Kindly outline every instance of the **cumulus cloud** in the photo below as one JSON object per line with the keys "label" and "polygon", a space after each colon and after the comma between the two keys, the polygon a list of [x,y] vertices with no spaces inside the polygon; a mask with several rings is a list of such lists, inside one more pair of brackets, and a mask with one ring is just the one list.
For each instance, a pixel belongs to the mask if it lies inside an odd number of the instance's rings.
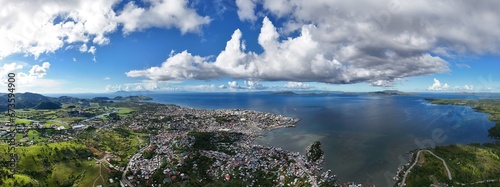
{"label": "cumulus cloud", "polygon": [[107,85],[105,88],[105,90],[109,92],[122,91],[122,86],[120,85]]}
{"label": "cumulus cloud", "polygon": [[[260,1],[265,10],[288,21],[284,24],[291,26],[290,30],[294,30],[294,25],[308,23],[312,23],[318,26],[313,32],[318,39],[320,38],[329,43],[338,43],[347,42],[351,44],[356,44],[363,49],[373,52],[384,52],[375,49],[391,49],[398,47],[396,54],[401,55],[422,51],[445,51],[450,54],[457,52],[485,53],[489,52],[498,54],[500,21],[500,13],[495,9],[500,5],[499,1],[489,0],[477,3],[465,0],[449,1],[442,3],[426,0],[416,2],[392,0],[385,1],[377,0],[354,0],[346,2],[342,1],[310,1],[288,0],[264,0]],[[371,41],[360,43],[359,39]],[[471,12],[465,15],[464,12]]]}
{"label": "cumulus cloud", "polygon": [[370,82],[370,85],[378,87],[393,87],[395,83],[394,81],[396,80],[375,80]]}
{"label": "cumulus cloud", "polygon": [[246,89],[257,90],[267,89],[266,88],[266,87],[262,85],[262,84],[257,81],[247,80],[245,80],[244,83]]}
{"label": "cumulus cloud", "polygon": [[95,55],[96,49],[96,47],[95,46],[91,46],[88,50],[87,52],[92,54]]}
{"label": "cumulus cloud", "polygon": [[427,89],[427,90],[432,91],[472,91],[474,90],[474,86],[473,85],[455,86],[454,87],[450,86],[446,83],[442,84],[438,79],[434,78],[434,82],[433,85],[429,86]]}
{"label": "cumulus cloud", "polygon": [[[426,0],[416,2],[391,0],[385,1],[378,0],[328,1],[271,0],[237,2],[240,20],[253,19],[260,14],[271,14],[282,22],[279,36],[274,28],[265,23],[259,41],[265,52],[256,56],[261,58],[253,58],[256,54],[235,55],[237,62],[235,67],[245,67],[252,73],[234,75],[241,78],[257,77],[267,80],[281,80],[298,81],[316,81],[332,83],[345,83],[366,82],[374,86],[393,86],[395,79],[437,73],[448,71],[448,63],[440,57],[452,58],[459,55],[500,53],[500,13],[497,9],[500,5],[500,1],[491,0],[475,2],[465,0],[449,1],[442,3]],[[286,76],[282,75],[290,68],[297,68],[301,65],[312,76],[300,77],[305,74],[291,72]],[[292,60],[284,58],[270,58],[271,56],[280,57],[282,53],[271,52],[291,52],[293,57],[300,57],[301,63],[297,64]],[[274,77],[269,75],[259,65],[264,60],[276,72]],[[292,43],[304,44],[304,50],[296,54],[292,52],[293,47],[285,47]],[[264,10],[255,13],[254,6],[262,6]],[[290,38],[290,33],[301,33],[300,37]],[[278,38],[287,38],[279,42],[272,42]],[[468,68],[467,65],[456,64],[460,67]],[[324,76],[319,76],[319,71],[323,71]],[[281,65],[291,65],[286,68]],[[248,15],[253,11],[255,15]]]}
{"label": "cumulus cloud", "polygon": [[36,65],[32,66],[31,70],[29,72],[30,75],[38,78],[42,78],[46,73],[47,69],[51,68],[50,67],[50,63],[49,62],[45,62],[41,65],[43,66]]}
{"label": "cumulus cloud", "polygon": [[87,52],[88,48],[86,44],[82,44],[79,48],[79,51],[82,52]]}
{"label": "cumulus cloud", "polygon": [[114,0],[78,1],[45,1],[39,0],[35,1],[25,0],[16,1],[0,0],[0,4],[2,4],[2,14],[0,14],[0,22],[4,25],[0,29],[0,59],[14,53],[19,53],[32,54],[37,58],[40,54],[53,52],[62,47],[67,43],[83,42],[84,43],[91,41],[96,44],[101,45],[107,44],[109,39],[104,36],[117,28],[113,7],[118,1]]}
{"label": "cumulus cloud", "polygon": [[68,44],[65,49],[71,49],[74,45],[84,43],[80,46],[79,51],[95,54],[95,47],[88,49],[86,44],[91,43],[99,46],[108,44],[110,40],[108,35],[116,31],[119,25],[123,25],[123,32],[128,33],[153,27],[164,28],[173,28],[180,29],[182,33],[191,32],[197,32],[201,26],[210,23],[210,17],[198,15],[194,8],[189,7],[186,0],[144,0],[145,7],[140,7],[131,2],[125,5],[122,10],[115,8],[123,0],[95,0],[91,1],[81,0],[70,1],[48,0],[0,0],[1,7],[0,14],[0,21],[2,25],[0,29],[0,59],[15,53],[22,53],[32,55],[36,58],[42,53],[52,53]]}
{"label": "cumulus cloud", "polygon": [[152,81],[143,81],[141,82],[129,83],[119,84],[113,85],[109,84],[104,88],[106,92],[125,91],[171,91],[178,90],[180,89],[171,85],[176,83],[177,82],[172,82]]}
{"label": "cumulus cloud", "polygon": [[308,89],[313,88],[309,85],[301,82],[290,82],[286,83],[283,87],[289,89]]}
{"label": "cumulus cloud", "polygon": [[255,15],[254,10],[256,6],[256,0],[236,0],[236,4],[238,8],[237,13],[240,20],[245,21],[243,20],[255,21],[257,20],[257,16]]}
{"label": "cumulus cloud", "polygon": [[130,77],[147,77],[153,80],[160,81],[164,80],[179,79],[201,79],[199,80],[207,79],[216,78],[220,76],[218,71],[214,65],[205,62],[206,58],[198,56],[194,56],[186,51],[176,54],[171,54],[169,58],[163,63],[161,67],[153,67],[146,70],[135,70],[127,72],[126,75]]}
{"label": "cumulus cloud", "polygon": [[298,37],[281,40],[277,29],[269,19],[265,16],[258,39],[258,43],[265,51],[259,54],[246,50],[240,29],[235,30],[225,48],[215,59],[193,55],[186,51],[172,55],[159,67],[154,67],[144,70],[132,70],[125,74],[130,77],[144,77],[154,80],[171,80],[194,79],[204,80],[225,77],[263,81],[319,82],[338,84],[365,82],[378,86],[384,86],[391,85],[393,81],[400,78],[430,74],[448,71],[448,63],[439,57],[431,55],[423,51],[417,53],[404,55],[398,54],[397,48],[384,50],[382,55],[374,54],[354,45],[344,45],[337,50],[332,50],[329,43],[314,38],[312,31],[319,29],[314,25],[304,25],[301,29]]}
{"label": "cumulus cloud", "polygon": [[448,83],[442,84],[441,83],[438,79],[434,78],[434,82],[433,85],[430,86],[426,89],[429,90],[435,91],[440,90],[449,90],[450,88],[448,84],[446,84]]}
{"label": "cumulus cloud", "polygon": [[217,87],[213,84],[209,85],[203,85],[187,86],[183,87],[183,89],[187,90],[204,91],[213,91],[217,89],[219,87]]}
{"label": "cumulus cloud", "polygon": [[211,19],[207,16],[202,16],[198,15],[195,9],[188,7],[188,2],[184,0],[147,0],[148,7],[138,7],[133,1],[126,4],[120,14],[116,19],[123,24],[123,32],[127,33],[152,27],[163,28],[170,28],[174,27],[179,29],[182,33],[198,31],[201,26],[210,23]]}
{"label": "cumulus cloud", "polygon": [[238,81],[232,81],[228,82],[228,87],[231,89],[240,89],[241,88],[237,82]]}
{"label": "cumulus cloud", "polygon": [[[18,84],[22,87],[30,86],[36,80],[41,79],[47,74],[47,70],[51,67],[49,62],[45,62],[40,66],[41,65],[36,65],[32,66],[28,72],[23,72],[24,66],[14,62],[9,64],[4,64],[0,72],[1,83],[3,84],[7,84],[8,76],[9,73],[15,73],[16,84]],[[50,82],[55,84],[58,81],[52,80],[45,80],[45,82]]]}

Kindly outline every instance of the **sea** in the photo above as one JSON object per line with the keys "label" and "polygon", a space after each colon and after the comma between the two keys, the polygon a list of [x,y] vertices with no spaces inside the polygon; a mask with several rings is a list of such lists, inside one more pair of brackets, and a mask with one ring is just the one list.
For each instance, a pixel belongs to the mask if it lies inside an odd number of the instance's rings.
{"label": "sea", "polygon": [[[393,186],[394,182],[392,178],[396,175],[397,168],[407,163],[409,158],[408,151],[416,149],[444,145],[495,142],[488,135],[487,130],[495,124],[487,118],[488,114],[476,112],[473,108],[467,106],[445,105],[436,105],[426,102],[425,98],[438,98],[449,99],[460,98],[473,99],[500,98],[499,94],[421,93],[406,95],[390,95],[355,93],[319,93],[309,92],[294,94],[278,94],[271,92],[231,92],[219,93],[180,92],[176,93],[148,93],[142,94],[153,98],[150,102],[173,104],[186,107],[209,109],[248,109],[284,115],[301,119],[294,128],[283,128],[270,131],[255,142],[267,146],[281,147],[290,151],[305,153],[305,148],[315,141],[320,141],[325,154],[325,169],[331,169],[341,182],[353,182],[365,184],[373,184],[377,186]],[[113,97],[120,94],[91,94],[69,95],[86,98],[101,96]]]}

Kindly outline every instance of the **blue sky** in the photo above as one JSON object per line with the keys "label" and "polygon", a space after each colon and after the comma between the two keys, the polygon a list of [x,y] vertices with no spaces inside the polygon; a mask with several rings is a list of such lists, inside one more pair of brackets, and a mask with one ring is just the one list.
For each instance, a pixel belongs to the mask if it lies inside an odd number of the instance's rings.
{"label": "blue sky", "polygon": [[307,3],[296,0],[228,0],[206,1],[164,0],[123,1],[119,0],[75,1],[69,2],[56,0],[40,1],[1,1],[0,22],[6,26],[0,27],[0,66],[1,84],[6,88],[6,80],[8,72],[17,72],[17,92],[62,93],[97,93],[124,90],[181,91],[323,90],[342,91],[374,91],[392,89],[414,92],[500,92],[499,56],[500,34],[500,13],[494,9],[500,3],[496,1],[485,1],[481,3],[466,1],[456,1],[436,4],[429,0],[413,3],[377,0],[359,1],[311,1]]}

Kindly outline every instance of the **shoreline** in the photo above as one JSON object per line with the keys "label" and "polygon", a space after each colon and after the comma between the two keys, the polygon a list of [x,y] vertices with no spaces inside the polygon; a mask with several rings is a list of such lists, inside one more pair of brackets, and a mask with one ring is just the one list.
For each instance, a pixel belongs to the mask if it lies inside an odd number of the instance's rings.
{"label": "shoreline", "polygon": [[[412,150],[407,152],[411,158],[406,164],[398,168],[396,175],[392,180],[396,181],[395,186],[406,186],[406,180],[407,176],[416,164],[417,163],[420,152],[425,151],[429,152],[432,155],[442,161],[447,172],[447,175],[450,181],[452,181],[452,175],[446,163],[443,159],[436,155],[431,151],[437,147],[426,147]],[[479,106],[474,106],[474,104],[470,104],[467,99],[442,99],[428,98],[424,98],[425,101],[431,104],[438,105],[449,105],[467,107],[471,109],[475,112],[490,115],[486,118],[495,124],[493,126],[490,130],[496,127],[500,126],[500,122],[495,116],[494,112],[483,109]],[[500,142],[498,137],[494,137],[490,134],[488,135],[492,140],[492,142],[480,143],[457,144],[443,145],[443,147],[448,147],[456,145],[465,146],[473,146],[476,144],[483,145],[489,143],[494,144]],[[479,181],[479,183],[488,182],[496,182],[498,179],[493,179],[489,180]],[[474,100],[474,102],[485,102],[485,100]],[[455,184],[460,185],[467,185],[463,183],[455,182]],[[488,117],[493,115],[493,118]]]}
{"label": "shoreline", "polygon": [[[182,150],[198,150],[193,152],[189,151],[187,155],[202,153],[206,157],[215,160],[214,165],[205,167],[214,169],[207,170],[208,174],[216,179],[222,180],[221,176],[226,175],[245,179],[258,173],[262,170],[272,176],[276,175],[280,184],[289,180],[293,183],[309,183],[314,186],[322,183],[335,182],[334,175],[329,171],[320,175],[323,169],[323,159],[313,162],[309,162],[304,155],[297,152],[291,152],[282,148],[258,144],[255,140],[271,130],[285,128],[295,125],[300,119],[260,111],[241,109],[201,109],[182,107],[176,105],[160,103],[157,109],[150,111],[145,111],[139,115],[157,117],[170,120],[166,123],[156,124],[160,130],[152,139],[157,147],[159,158],[153,157],[157,160],[150,161],[139,157],[131,161],[128,166],[134,174],[141,173],[139,180],[147,180],[150,176],[145,174],[152,174],[154,170],[143,170],[143,165],[151,162],[155,163],[163,159],[164,152],[168,161],[179,157],[174,148],[168,145],[177,145],[183,147]],[[205,143],[216,141],[211,138],[220,137],[239,137],[230,144],[218,144],[210,145]],[[141,125],[130,125],[132,129],[139,131],[145,127]],[[245,173],[236,172],[240,167],[254,172]],[[179,170],[178,166],[173,165],[166,168],[170,171]],[[203,138],[203,142],[197,142],[197,138]],[[191,137],[196,137],[193,144]],[[201,144],[205,144],[206,148],[200,147]],[[161,169],[154,166],[149,168]],[[177,137],[165,139],[163,137]],[[213,134],[207,137],[206,133]],[[222,168],[222,173],[217,171]]]}

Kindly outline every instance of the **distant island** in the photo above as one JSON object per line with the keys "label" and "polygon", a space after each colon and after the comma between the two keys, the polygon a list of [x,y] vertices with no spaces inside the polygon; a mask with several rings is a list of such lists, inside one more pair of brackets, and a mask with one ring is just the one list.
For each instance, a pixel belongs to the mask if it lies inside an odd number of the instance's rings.
{"label": "distant island", "polygon": [[125,101],[137,101],[152,100],[153,98],[145,96],[128,96],[124,97],[120,96],[116,96],[116,97],[112,99],[114,100]]}
{"label": "distant island", "polygon": [[370,92],[370,94],[379,95],[413,95],[410,93],[404,92],[396,90],[383,90],[385,91]]}
{"label": "distant island", "polygon": [[296,95],[298,94],[292,91],[282,91],[280,92],[273,92],[273,94],[278,95]]}
{"label": "distant island", "polygon": [[358,94],[363,95],[361,94],[381,95],[412,95],[415,93],[409,93],[396,90],[383,90],[385,91],[367,92],[351,92],[331,91],[310,91],[298,92],[288,91],[272,92],[273,94],[278,95],[309,95],[314,96],[321,95],[340,94],[345,94],[349,95],[354,94]]}

